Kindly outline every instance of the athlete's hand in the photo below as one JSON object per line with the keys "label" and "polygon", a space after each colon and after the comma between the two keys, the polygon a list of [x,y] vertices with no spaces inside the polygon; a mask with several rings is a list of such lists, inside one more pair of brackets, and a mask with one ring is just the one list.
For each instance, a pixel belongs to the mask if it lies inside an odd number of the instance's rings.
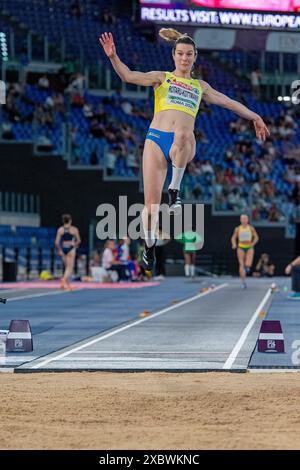
{"label": "athlete's hand", "polygon": [[237,247],[237,245],[232,245],[232,249],[235,250]]}
{"label": "athlete's hand", "polygon": [[110,33],[105,32],[99,37],[99,41],[102,46],[107,57],[111,59],[112,58],[116,56],[116,49],[113,38],[112,34]]}
{"label": "athlete's hand", "polygon": [[285,274],[288,275],[290,274],[292,269],[292,265],[290,263],[285,269]]}
{"label": "athlete's hand", "polygon": [[266,125],[263,120],[259,115],[258,117],[253,120],[254,128],[255,128],[256,136],[259,140],[265,141],[268,135],[269,137],[270,133]]}

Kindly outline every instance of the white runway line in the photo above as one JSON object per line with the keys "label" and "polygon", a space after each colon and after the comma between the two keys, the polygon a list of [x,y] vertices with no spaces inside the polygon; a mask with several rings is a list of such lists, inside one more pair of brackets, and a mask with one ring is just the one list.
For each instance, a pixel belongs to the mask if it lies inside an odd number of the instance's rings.
{"label": "white runway line", "polygon": [[226,351],[223,352],[219,351],[214,352],[208,351],[157,351],[155,350],[151,351],[139,350],[135,351],[133,350],[129,351],[129,350],[125,351],[109,350],[111,351],[101,350],[92,350],[88,351],[82,351],[78,352],[78,351],[74,352],[74,354],[125,354],[181,354],[192,355],[196,354],[200,355],[205,354],[226,354],[226,355],[230,352]]}
{"label": "white runway line", "polygon": [[[166,358],[158,357],[141,357],[133,356],[129,358],[127,357],[120,356],[114,357],[115,358],[107,357],[101,357],[97,356],[88,358],[84,357],[75,357],[77,358],[70,357],[66,357],[63,359],[57,359],[52,362],[59,362],[61,366],[62,362],[72,362],[70,363],[80,362],[87,363],[87,361],[98,362],[127,362],[131,361],[138,362],[145,362],[149,361],[150,363],[154,360],[158,362],[164,361]],[[176,358],[169,359],[169,361],[174,360],[172,361],[178,362],[180,359]],[[186,360],[186,358],[182,358],[181,357],[181,361]],[[202,362],[204,361],[199,361]]]}
{"label": "white runway line", "polygon": [[249,333],[259,314],[262,310],[265,304],[268,300],[271,295],[271,289],[268,289],[267,293],[266,294],[257,308],[242,333],[238,341],[230,354],[223,367],[223,369],[231,369],[232,366],[237,357],[239,352],[243,345]]}
{"label": "white runway line", "polygon": [[211,290],[207,291],[203,293],[198,294],[192,297],[172,306],[168,307],[153,314],[148,317],[138,320],[130,324],[123,327],[117,329],[111,332],[93,340],[60,354],[51,357],[29,368],[32,369],[38,369],[50,363],[50,362],[57,361],[71,354],[89,346],[96,343],[122,332],[137,325],[150,320],[156,317],[166,313],[172,310],[187,304],[207,295],[215,292],[223,288],[228,286],[228,283],[224,283]]}
{"label": "white runway line", "polygon": [[5,293],[5,294],[8,293],[20,292],[30,290],[29,288],[24,288],[22,289],[14,289],[0,290],[0,293],[1,295]]}
{"label": "white runway line", "polygon": [[47,292],[35,294],[31,294],[23,296],[18,297],[10,298],[7,299],[7,303],[9,303],[13,301],[21,300],[31,298],[35,298],[53,295],[56,295],[76,292],[83,289],[76,289],[76,291],[69,291],[61,290],[57,291]]}

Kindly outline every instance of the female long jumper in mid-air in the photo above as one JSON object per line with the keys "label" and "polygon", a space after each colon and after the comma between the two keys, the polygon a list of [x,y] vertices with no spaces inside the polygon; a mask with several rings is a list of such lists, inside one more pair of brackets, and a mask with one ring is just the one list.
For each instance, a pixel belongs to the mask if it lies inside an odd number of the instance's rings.
{"label": "female long jumper in mid-air", "polygon": [[186,166],[194,157],[196,146],[194,131],[195,120],[202,97],[208,103],[221,106],[234,112],[240,116],[253,122],[257,138],[265,140],[268,130],[262,118],[242,104],[215,90],[206,81],[192,78],[192,70],[197,57],[197,49],[193,39],[171,28],[167,29],[163,28],[159,32],[160,36],[166,40],[174,42],[172,55],[175,65],[173,72],[159,71],[144,72],[130,70],[118,57],[112,33],[105,33],[100,36],[99,40],[115,71],[124,82],[145,86],[152,86],[154,90],[154,116],[146,137],[143,155],[144,207],[142,216],[145,235],[145,248],[142,259],[143,267],[147,270],[152,270],[155,260],[156,228],[164,183],[167,172],[167,163],[172,164],[172,179],[168,189],[170,213],[175,213],[181,209],[180,186]]}

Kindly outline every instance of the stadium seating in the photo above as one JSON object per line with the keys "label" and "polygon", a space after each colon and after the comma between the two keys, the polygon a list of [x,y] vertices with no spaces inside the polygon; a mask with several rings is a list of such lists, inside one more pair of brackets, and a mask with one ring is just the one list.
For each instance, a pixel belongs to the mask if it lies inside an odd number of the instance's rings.
{"label": "stadium seating", "polygon": [[[170,70],[173,66],[171,47],[164,42],[154,43],[149,42],[137,32],[129,18],[119,16],[109,24],[105,24],[101,18],[102,9],[106,7],[105,1],[84,0],[82,16],[77,17],[72,11],[72,0],[29,0],[25,2],[18,0],[2,0],[0,6],[17,19],[29,27],[32,32],[48,38],[53,47],[60,48],[63,40],[67,56],[80,58],[82,63],[93,67],[100,64],[103,71],[109,63],[99,47],[98,38],[102,32],[110,30],[114,35],[120,57],[130,66],[145,71],[152,70],[155,63],[155,69]],[[116,143],[105,136],[93,136],[91,120],[85,117],[82,107],[71,106],[66,115],[55,113],[53,125],[31,125],[30,116],[38,104],[43,105],[53,91],[42,91],[36,86],[27,85],[24,96],[16,99],[16,103],[21,119],[12,123],[12,133],[15,140],[37,140],[37,135],[50,140],[52,146],[51,153],[62,154],[64,149],[64,125],[68,123],[72,132],[71,163],[75,165],[92,165],[104,167],[106,155],[114,150]],[[246,135],[236,134],[229,132],[230,124],[237,118],[232,113],[224,109],[212,106],[200,113],[196,122],[196,131],[202,131],[202,139],[197,140],[196,164],[199,166],[186,174],[183,183],[184,197],[209,202],[217,195],[213,192],[215,175],[219,171],[225,172],[229,167],[224,157],[229,148],[235,150],[239,142],[245,138],[251,142],[257,159],[263,159],[262,147],[255,140],[253,129]],[[267,119],[278,120],[286,111],[286,104],[258,101],[250,95],[250,86],[220,65],[225,64],[234,70],[238,69],[247,74],[261,65],[259,52],[253,51],[245,54],[241,51],[222,52],[214,53],[214,61],[200,54],[198,64],[212,86],[234,98],[241,100],[254,111]],[[140,115],[145,107],[145,101],[133,99],[129,100],[135,109],[135,113],[125,112],[122,107],[123,99],[117,95],[109,99],[86,92],[83,100],[95,109],[101,106],[110,124],[116,128],[125,123],[136,138],[134,146],[130,138],[123,137],[121,140],[127,153],[142,144],[150,121]],[[283,159],[285,148],[284,139],[276,138],[271,142],[278,153],[272,165],[272,171],[268,176],[274,187],[277,210],[286,216],[284,220],[292,219],[291,199],[293,184],[284,178],[289,167]],[[231,168],[235,176],[243,176],[245,186],[237,188],[240,194],[246,194],[245,203],[250,204],[248,185],[254,183],[256,177],[247,167],[247,156],[243,155],[245,165],[240,168]],[[109,177],[137,178],[136,172],[128,166],[124,155],[118,155]],[[275,53],[265,53],[265,70],[270,72],[279,69],[279,55]],[[216,206],[217,211],[233,211],[228,201],[223,201],[224,191],[228,193],[228,188],[221,187]],[[296,55],[287,53],[284,57],[284,67],[287,72],[294,72],[296,68]],[[295,147],[300,146],[300,131],[298,127],[290,140],[290,144]],[[214,174],[201,172],[202,164],[208,160],[214,169]],[[255,216],[260,220],[268,217],[268,211],[256,211]],[[34,43],[33,56],[38,56],[39,42]],[[8,33],[9,29],[6,24],[1,24],[2,30]],[[8,116],[4,111],[1,122],[7,122]],[[153,107],[152,96],[148,106]]]}
{"label": "stadium seating", "polygon": [[14,227],[7,225],[0,225],[0,246],[11,247],[26,248],[31,246],[35,246],[37,242],[39,247],[45,247],[54,246],[54,242],[56,233],[56,229],[52,228],[42,227],[30,227],[20,226]]}

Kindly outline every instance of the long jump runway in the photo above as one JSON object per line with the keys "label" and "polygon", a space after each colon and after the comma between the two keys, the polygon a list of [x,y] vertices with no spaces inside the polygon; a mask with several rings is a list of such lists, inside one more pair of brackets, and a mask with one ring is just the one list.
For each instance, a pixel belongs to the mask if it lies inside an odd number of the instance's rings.
{"label": "long jump runway", "polygon": [[[258,337],[262,311],[267,311],[271,303],[270,280],[248,279],[248,290],[242,290],[237,279],[198,279],[194,281],[181,278],[169,278],[160,283],[147,283],[136,288],[110,288],[106,286],[102,289],[79,288],[74,292],[62,293],[57,289],[30,289],[23,284],[22,291],[6,289],[8,301],[6,306],[1,306],[0,328],[7,328],[10,319],[29,319],[33,332],[34,351],[30,353],[8,353],[0,359],[0,369],[18,372],[98,370],[113,371],[211,371],[215,370],[246,371]],[[149,314],[143,312],[149,309]]]}

